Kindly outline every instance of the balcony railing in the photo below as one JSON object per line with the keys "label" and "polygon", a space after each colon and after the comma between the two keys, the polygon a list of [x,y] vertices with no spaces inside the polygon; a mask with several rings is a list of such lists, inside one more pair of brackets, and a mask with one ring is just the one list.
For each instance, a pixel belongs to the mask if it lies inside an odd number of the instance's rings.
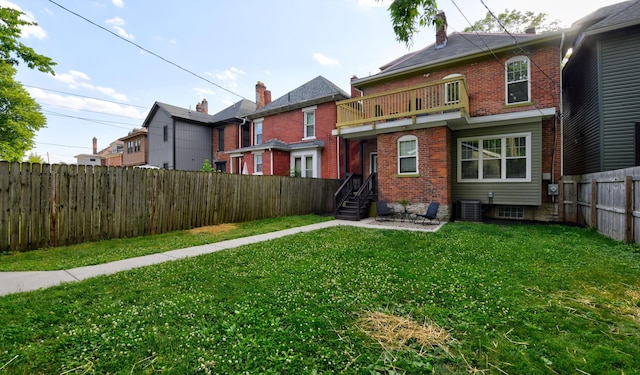
{"label": "balcony railing", "polygon": [[434,114],[454,110],[460,110],[468,113],[469,100],[464,77],[454,77],[447,79],[376,94],[351,99],[337,102],[337,128],[354,126],[403,118],[415,118],[420,115]]}

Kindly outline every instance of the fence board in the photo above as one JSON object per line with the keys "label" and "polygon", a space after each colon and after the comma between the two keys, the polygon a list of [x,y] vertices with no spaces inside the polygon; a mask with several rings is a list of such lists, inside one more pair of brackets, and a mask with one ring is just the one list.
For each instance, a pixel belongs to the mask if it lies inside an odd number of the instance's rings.
{"label": "fence board", "polygon": [[[215,224],[253,220],[270,217],[332,211],[333,206],[333,194],[339,185],[336,180],[307,179],[276,176],[256,176],[114,167],[63,165],[47,165],[0,162],[0,251],[19,251],[113,238],[153,234]],[[634,219],[640,217],[640,212],[630,215]]]}

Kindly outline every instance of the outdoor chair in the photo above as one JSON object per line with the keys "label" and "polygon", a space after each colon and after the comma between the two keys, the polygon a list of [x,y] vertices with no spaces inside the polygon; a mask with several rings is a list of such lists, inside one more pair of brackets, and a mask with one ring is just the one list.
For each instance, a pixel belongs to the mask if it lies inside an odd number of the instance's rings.
{"label": "outdoor chair", "polygon": [[393,216],[393,212],[389,209],[386,201],[376,201],[376,220],[379,221],[386,220],[390,220]]}
{"label": "outdoor chair", "polygon": [[421,224],[426,225],[436,224],[440,224],[440,221],[437,215],[439,206],[439,202],[431,202],[426,210],[425,214],[419,214],[421,213],[416,214],[415,222],[417,223],[421,218],[422,220]]}

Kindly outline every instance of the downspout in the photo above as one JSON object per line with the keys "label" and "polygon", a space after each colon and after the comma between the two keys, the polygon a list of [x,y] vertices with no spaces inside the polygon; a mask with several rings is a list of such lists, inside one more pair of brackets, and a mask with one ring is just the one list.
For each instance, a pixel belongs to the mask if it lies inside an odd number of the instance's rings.
{"label": "downspout", "polygon": [[[563,101],[564,94],[563,91],[563,70],[562,62],[564,57],[563,54],[563,49],[565,38],[565,33],[563,30],[562,34],[560,48],[560,65],[561,63],[560,72],[560,112],[560,150],[560,159],[561,173],[561,177],[564,176],[564,162],[563,158],[564,146],[563,142],[564,140],[564,130]],[[554,167],[554,163],[552,163],[552,168]],[[552,184],[553,182],[553,173],[552,175]]]}
{"label": "downspout", "polygon": [[173,170],[176,170],[176,122],[175,117],[173,119],[172,134],[173,140],[172,138],[173,153],[172,151],[173,161]]}
{"label": "downspout", "polygon": [[336,160],[337,170],[337,180],[340,180],[340,140],[339,136],[336,136],[336,152],[337,156]]}

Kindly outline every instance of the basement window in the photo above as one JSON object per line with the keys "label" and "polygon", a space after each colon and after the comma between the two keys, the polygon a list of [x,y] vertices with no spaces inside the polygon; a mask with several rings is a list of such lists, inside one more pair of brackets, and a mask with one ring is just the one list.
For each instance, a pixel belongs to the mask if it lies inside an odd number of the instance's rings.
{"label": "basement window", "polygon": [[524,219],[524,207],[520,206],[498,206],[496,216],[497,218],[508,219]]}

